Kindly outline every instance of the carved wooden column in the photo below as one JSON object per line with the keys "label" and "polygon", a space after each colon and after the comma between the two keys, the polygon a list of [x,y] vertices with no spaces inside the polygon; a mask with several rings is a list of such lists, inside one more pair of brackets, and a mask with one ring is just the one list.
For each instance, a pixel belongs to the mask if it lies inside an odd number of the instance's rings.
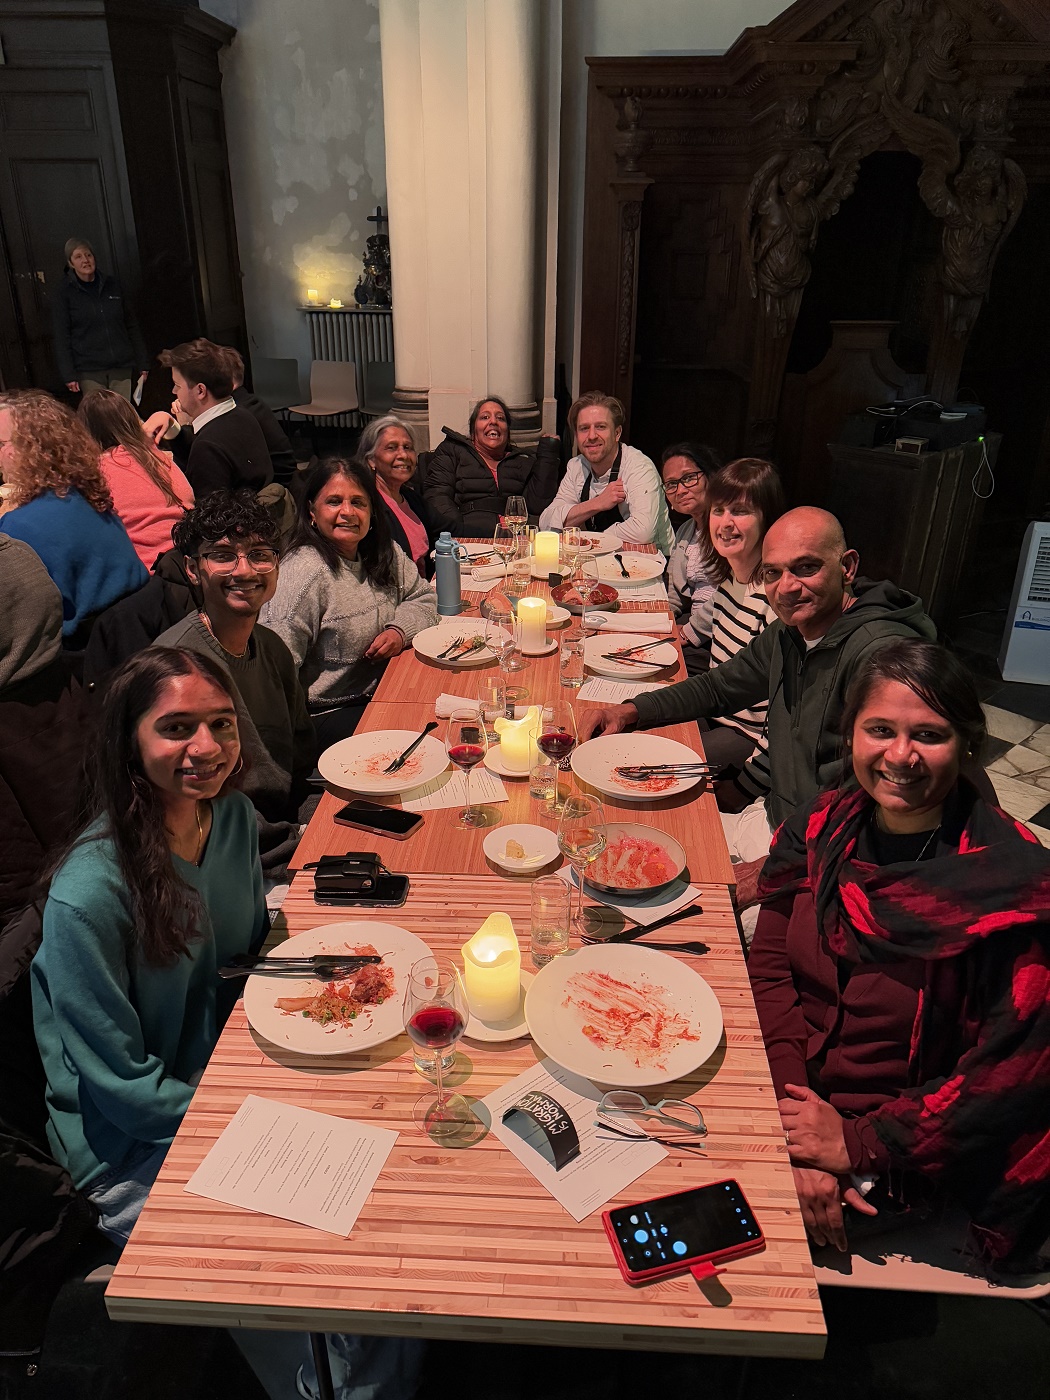
{"label": "carved wooden column", "polygon": [[641,128],[642,104],[632,96],[617,104],[620,116],[615,147],[618,178],[610,183],[617,201],[619,234],[616,294],[615,380],[608,391],[621,400],[629,421],[633,376],[641,218],[645,191],[654,181],[639,168],[639,161],[649,144],[648,134]]}

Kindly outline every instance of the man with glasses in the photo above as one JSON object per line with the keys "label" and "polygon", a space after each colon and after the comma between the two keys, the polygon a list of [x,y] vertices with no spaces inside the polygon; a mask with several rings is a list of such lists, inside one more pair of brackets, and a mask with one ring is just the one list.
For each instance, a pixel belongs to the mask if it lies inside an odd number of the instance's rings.
{"label": "man with glasses", "polygon": [[221,664],[233,684],[246,771],[244,789],[253,802],[260,820],[260,847],[266,869],[285,863],[298,837],[297,814],[315,758],[315,740],[295,663],[284,641],[274,631],[257,623],[258,613],[275,592],[279,570],[279,534],[277,525],[251,492],[211,492],[173,530],[174,547],[184,556],[186,573],[202,594],[201,607],[158,637],[154,645],[205,652]]}
{"label": "man with glasses", "polygon": [[858,664],[895,637],[936,638],[936,628],[922,610],[922,601],[888,581],[858,579],[859,555],[847,547],[840,522],[827,511],[805,506],[786,513],[770,527],[763,542],[760,578],[777,617],[751,644],[718,667],[673,686],[640,695],[631,703],[584,710],[579,723],[580,743],[598,733],[612,733],[734,713],[768,700],[767,730],[771,790],[763,801],[754,803],[733,783],[715,785],[729,850],[736,866],[738,909],[754,902],[756,884],[775,827],[839,776],[841,761],[840,719],[847,687]]}

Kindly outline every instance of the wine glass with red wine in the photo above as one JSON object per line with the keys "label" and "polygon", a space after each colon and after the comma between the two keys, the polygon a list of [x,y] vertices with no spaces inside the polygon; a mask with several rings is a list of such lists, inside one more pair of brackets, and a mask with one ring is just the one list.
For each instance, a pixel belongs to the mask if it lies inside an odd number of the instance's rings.
{"label": "wine glass with red wine", "polygon": [[479,708],[458,708],[453,710],[448,722],[445,739],[446,751],[451,762],[466,775],[466,807],[459,812],[458,825],[467,828],[482,827],[488,824],[487,815],[483,808],[472,806],[470,800],[470,775],[473,768],[484,760],[488,747],[488,741],[483,715]]}
{"label": "wine glass with red wine", "polygon": [[557,765],[559,773],[554,796],[546,810],[555,815],[560,815],[565,806],[560,774],[570,771],[570,760],[577,741],[577,731],[573,708],[568,702],[557,701],[544,705],[540,730],[536,740],[537,748]]}
{"label": "wine glass with red wine", "polygon": [[460,1133],[474,1121],[469,1107],[463,1096],[446,1093],[443,1085],[442,1060],[465,1032],[468,1019],[467,1001],[458,969],[449,959],[429,955],[413,963],[410,971],[404,999],[404,1025],[409,1036],[418,1047],[434,1054],[437,1090],[436,1099],[427,1094],[419,1099],[413,1109],[414,1122],[423,1132],[436,1139]]}

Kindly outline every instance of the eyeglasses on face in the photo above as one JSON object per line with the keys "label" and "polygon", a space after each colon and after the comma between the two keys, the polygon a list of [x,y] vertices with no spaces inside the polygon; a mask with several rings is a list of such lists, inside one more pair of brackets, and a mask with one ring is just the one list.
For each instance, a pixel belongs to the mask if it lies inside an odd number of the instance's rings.
{"label": "eyeglasses on face", "polygon": [[206,561],[214,572],[221,574],[231,573],[237,568],[239,560],[244,559],[256,573],[269,573],[277,567],[279,560],[278,552],[270,548],[256,546],[243,551],[223,547],[201,552],[198,558]]}
{"label": "eyeglasses on face", "polygon": [[705,479],[705,474],[697,471],[685,475],[677,479],[665,482],[663,486],[664,493],[669,496],[674,494],[681,489],[690,489],[696,486],[701,480]]}

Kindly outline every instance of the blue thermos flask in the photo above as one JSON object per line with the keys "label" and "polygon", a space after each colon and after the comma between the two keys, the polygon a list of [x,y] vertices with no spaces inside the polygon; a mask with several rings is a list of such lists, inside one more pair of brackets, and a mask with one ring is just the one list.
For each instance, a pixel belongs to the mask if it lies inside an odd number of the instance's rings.
{"label": "blue thermos flask", "polygon": [[460,560],[469,557],[467,550],[452,538],[448,531],[442,531],[435,545],[435,578],[437,594],[437,610],[440,616],[455,616],[462,612]]}

